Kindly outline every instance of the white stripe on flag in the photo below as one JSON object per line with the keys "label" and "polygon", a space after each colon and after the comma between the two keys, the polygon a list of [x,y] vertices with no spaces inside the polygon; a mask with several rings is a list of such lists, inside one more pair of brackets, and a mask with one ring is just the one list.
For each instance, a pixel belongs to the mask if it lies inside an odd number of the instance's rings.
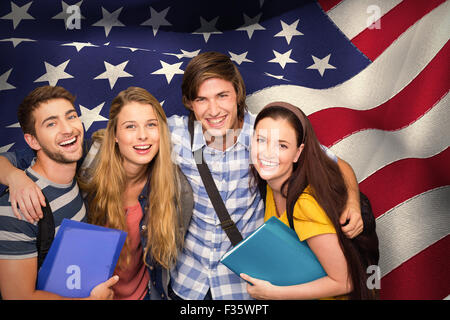
{"label": "white stripe on flag", "polygon": [[[357,35],[368,27],[374,20],[370,17],[376,17],[375,21],[379,19],[397,5],[403,1],[400,0],[345,0],[326,13],[330,18],[347,37],[348,39],[352,39]],[[375,11],[379,7],[379,12]]]}
{"label": "white stripe on flag", "polygon": [[379,217],[376,221],[377,234],[379,239],[380,247],[380,260],[379,265],[381,270],[382,278],[384,276],[420,252],[441,239],[450,234],[450,217],[449,213],[450,203],[450,186],[445,186],[428,191],[414,197],[400,204]]}
{"label": "white stripe on flag", "polygon": [[378,170],[389,164],[401,159],[408,158],[428,158],[444,150],[449,146],[450,128],[448,124],[450,121],[450,113],[448,108],[450,104],[450,95],[446,94],[444,98],[422,117],[410,125],[402,129],[395,131],[387,131],[375,129],[369,129],[357,132],[343,139],[330,148],[338,156],[351,163],[359,183]]}

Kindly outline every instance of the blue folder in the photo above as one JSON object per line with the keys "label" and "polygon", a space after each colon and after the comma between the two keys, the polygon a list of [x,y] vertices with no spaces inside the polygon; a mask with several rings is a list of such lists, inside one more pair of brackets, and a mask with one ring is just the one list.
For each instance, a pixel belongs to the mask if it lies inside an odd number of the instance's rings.
{"label": "blue folder", "polygon": [[92,289],[97,285],[109,279],[112,275],[119,257],[126,238],[127,233],[123,231],[89,224],[66,219],[64,219],[56,235],[48,253],[38,273],[37,289],[52,292],[65,297],[81,298],[89,296]]}
{"label": "blue folder", "polygon": [[243,272],[254,278],[265,280],[275,285],[286,286],[300,284],[312,281],[327,275],[317,258],[309,247],[306,241],[300,241],[295,231],[283,223],[277,217],[272,217],[259,228],[222,257],[221,262],[238,275]]}

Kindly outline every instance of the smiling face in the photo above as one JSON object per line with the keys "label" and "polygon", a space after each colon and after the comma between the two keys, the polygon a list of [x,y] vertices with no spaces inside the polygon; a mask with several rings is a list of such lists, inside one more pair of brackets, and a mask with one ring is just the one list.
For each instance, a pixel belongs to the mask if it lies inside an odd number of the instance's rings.
{"label": "smiling face", "polygon": [[38,156],[45,156],[58,163],[72,163],[77,161],[82,157],[83,128],[82,124],[72,103],[65,99],[59,98],[49,100],[40,104],[33,112],[33,116],[35,120],[35,135],[25,134],[25,139],[32,148],[38,152]]}
{"label": "smiling face", "polygon": [[199,87],[196,98],[191,103],[191,107],[195,115],[196,119],[202,123],[202,127],[206,137],[210,136],[219,137],[225,137],[227,133],[227,130],[240,128],[239,122],[237,114],[237,97],[236,92],[231,82],[218,78],[212,78],[204,81]]}
{"label": "smiling face", "polygon": [[131,101],[123,106],[117,117],[116,134],[115,140],[118,146],[123,159],[123,165],[126,172],[134,172],[149,164],[158,152],[159,148],[160,135],[158,121],[152,106],[148,104]]}
{"label": "smiling face", "polygon": [[275,119],[267,117],[262,119],[258,122],[254,132],[251,151],[252,162],[262,179],[266,180],[273,189],[279,189],[284,182],[290,177],[293,171],[293,166],[300,156],[303,146],[297,147],[297,138],[295,130],[287,120],[281,118]]}

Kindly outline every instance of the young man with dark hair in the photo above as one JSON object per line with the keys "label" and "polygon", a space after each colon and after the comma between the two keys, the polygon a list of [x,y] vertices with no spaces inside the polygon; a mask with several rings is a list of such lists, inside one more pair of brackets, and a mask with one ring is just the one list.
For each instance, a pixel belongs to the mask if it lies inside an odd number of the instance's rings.
{"label": "young man with dark hair", "polygon": [[[54,216],[55,230],[59,227],[64,218],[79,221],[86,221],[86,210],[75,177],[77,161],[82,157],[83,134],[84,130],[81,122],[73,105],[74,96],[62,87],[43,86],[35,89],[26,97],[19,107],[18,112],[19,122],[24,133],[24,137],[27,143],[36,153],[35,161],[24,173],[7,167],[11,165],[5,160],[3,170],[6,174],[0,177],[0,182],[8,185],[16,179],[22,179],[25,175],[35,183],[42,191],[48,201]],[[35,290],[37,274],[37,244],[38,228],[37,223],[16,219],[17,205],[14,200],[10,202],[10,194],[6,192],[0,199],[0,291],[3,299],[61,299],[65,298],[46,291]],[[110,299],[114,295],[111,287],[119,280],[116,276],[92,289],[89,299]],[[42,203],[45,205],[45,198],[32,200]],[[19,206],[24,204],[19,202]]]}
{"label": "young man with dark hair", "polygon": [[[258,191],[250,186],[249,176],[250,146],[255,117],[247,111],[245,100],[245,86],[241,75],[228,56],[215,52],[205,52],[192,59],[185,69],[182,86],[183,103],[190,111],[190,116],[173,116],[167,120],[172,133],[174,160],[178,163],[190,182],[194,192],[194,213],[185,240],[185,245],[176,265],[171,271],[171,298],[179,299],[249,299],[245,282],[218,261],[232,247],[209,198],[197,168],[193,153],[201,149],[206,163],[230,216],[244,239],[263,223],[264,213],[264,204]],[[359,191],[354,173],[349,165],[325,149],[329,155],[337,161],[349,186],[349,200],[341,218],[342,223],[349,219],[349,224],[342,229],[348,237],[354,237],[362,231],[362,222],[359,205]],[[188,117],[196,120],[192,148],[188,128]]]}

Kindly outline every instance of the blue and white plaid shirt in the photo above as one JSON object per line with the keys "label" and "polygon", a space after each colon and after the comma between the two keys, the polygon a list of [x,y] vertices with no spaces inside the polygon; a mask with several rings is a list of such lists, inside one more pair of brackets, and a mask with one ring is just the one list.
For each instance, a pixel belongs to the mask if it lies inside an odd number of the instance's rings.
{"label": "blue and white plaid shirt", "polygon": [[235,144],[224,151],[218,150],[207,146],[200,123],[195,121],[193,146],[191,147],[187,116],[172,116],[168,120],[173,146],[173,160],[179,165],[191,184],[194,196],[194,209],[192,219],[186,235],[184,248],[178,259],[176,266],[171,270],[172,290],[182,298],[195,300],[204,298],[209,288],[213,299],[251,299],[246,289],[246,282],[218,261],[232,246],[230,241],[220,225],[220,221],[207,194],[193,157],[193,151],[203,148],[204,159],[208,166],[219,192],[232,219],[244,238],[248,236],[262,224],[264,219],[264,205],[258,191],[249,188],[250,184],[249,177],[250,147],[255,116],[247,112],[244,117],[244,124]]}
{"label": "blue and white plaid shirt", "polygon": [[[235,144],[224,151],[218,150],[207,146],[202,130],[201,123],[196,121],[194,127],[194,138],[192,146],[188,129],[188,116],[172,116],[168,120],[173,146],[173,153],[172,158],[180,167],[192,186],[194,197],[194,209],[191,222],[187,231],[183,250],[179,257],[176,265],[171,271],[171,282],[173,291],[182,298],[193,300],[203,299],[210,288],[214,300],[226,299],[251,299],[246,289],[247,283],[240,278],[224,265],[219,262],[221,258],[232,246],[230,241],[220,225],[220,221],[213,207],[202,181],[193,156],[193,151],[203,148],[204,159],[208,166],[219,192],[232,219],[245,239],[264,222],[264,205],[257,188],[250,188],[250,149],[255,116],[246,111],[244,118],[244,124]],[[337,161],[336,157],[327,147],[321,146],[329,157]]]}

